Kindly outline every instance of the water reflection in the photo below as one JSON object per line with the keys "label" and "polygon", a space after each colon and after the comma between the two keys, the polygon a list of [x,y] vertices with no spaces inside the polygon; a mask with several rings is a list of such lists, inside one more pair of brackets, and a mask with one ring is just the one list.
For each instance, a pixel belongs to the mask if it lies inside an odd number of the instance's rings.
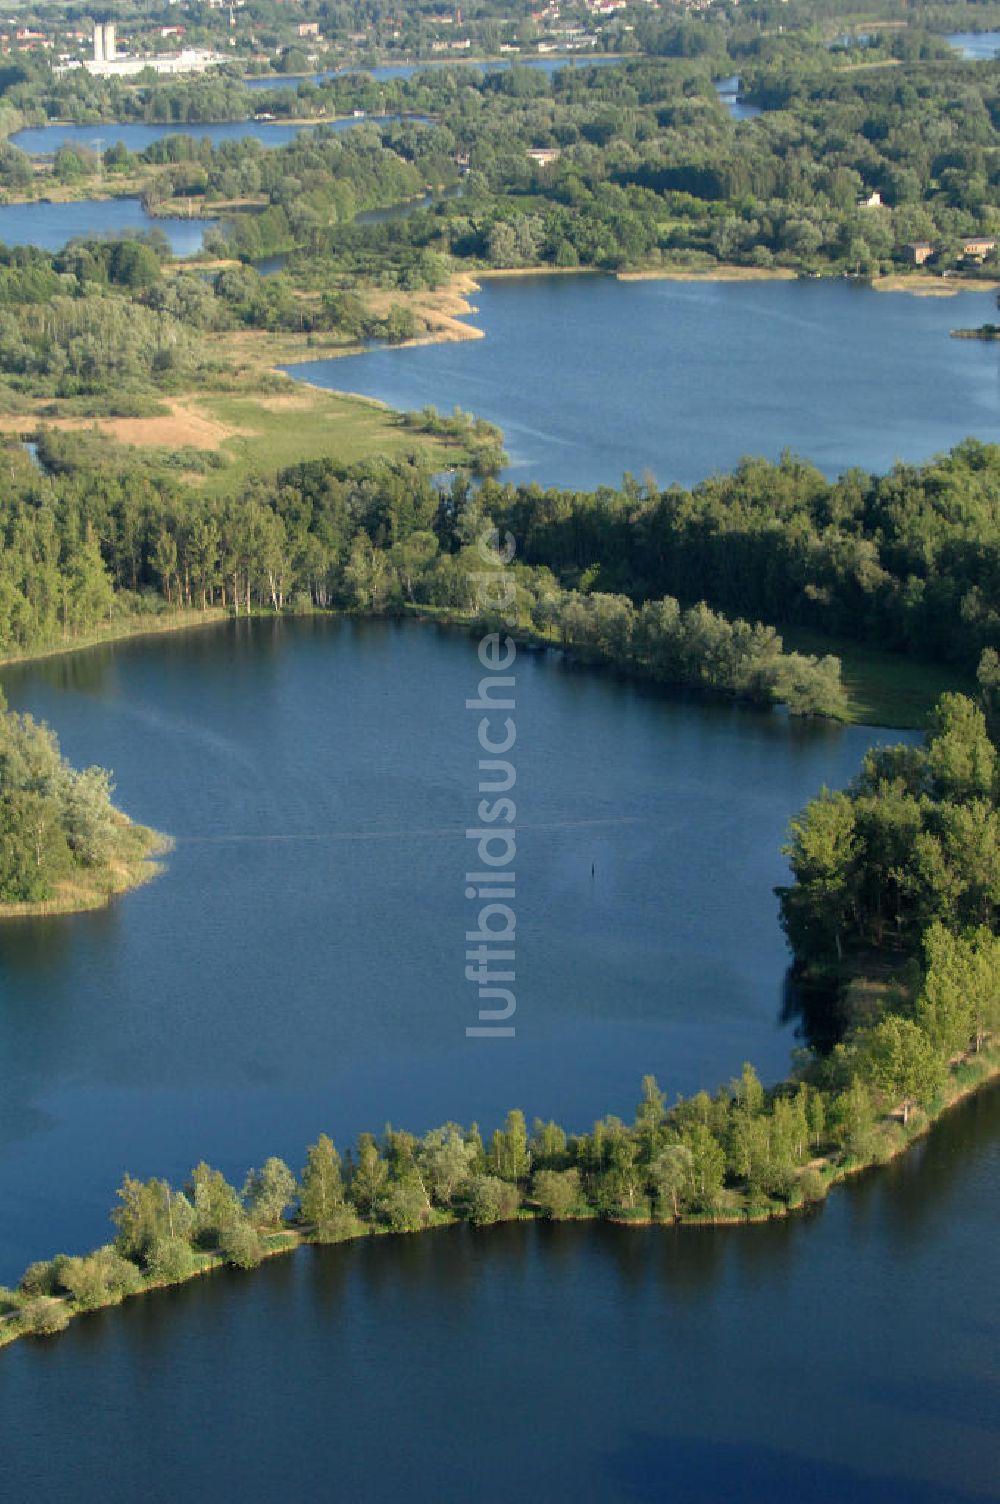
{"label": "water reflection", "polygon": [[838,1188],[822,1209],[805,1217],[754,1228],[640,1229],[588,1224],[468,1227],[299,1252],[248,1274],[223,1272],[79,1321],[53,1343],[20,1343],[0,1360],[0,1399],[5,1419],[5,1481],[13,1497],[133,1500],[137,1434],[148,1473],[142,1494],[156,1504],[175,1498],[178,1467],[191,1489],[229,1492],[249,1504],[271,1500],[291,1476],[302,1493],[328,1498],[332,1466],[339,1498],[461,1500],[505,1502],[740,1499],[949,1503],[995,1498],[996,1416],[1000,1395],[989,1289],[992,1213],[1000,1168],[1000,1091],[956,1108],[910,1161]]}
{"label": "water reflection", "polygon": [[[396,623],[315,619],[238,622],[123,644],[4,671],[9,702],[52,721],[72,763],[111,765],[124,809],[177,841],[161,877],[98,914],[15,926],[0,936],[0,1047],[10,1108],[0,1140],[0,1192],[23,1207],[46,1185],[46,1204],[0,1225],[0,1278],[15,1274],[40,1247],[91,1246],[106,1235],[107,1205],[124,1168],[181,1178],[203,1156],[240,1181],[250,1161],[274,1152],[296,1161],[321,1130],[343,1144],[386,1118],[420,1133],[445,1116],[491,1128],[513,1105],[580,1129],[602,1112],[632,1113],[641,1074],[653,1069],[670,1097],[727,1079],[750,1057],[767,1081],[786,1074],[791,1037],[776,1013],[787,956],[771,891],[786,871],[779,851],[788,819],[822,783],[843,784],[872,738],[862,727],[812,733],[777,716],[674,695],[543,654],[518,660],[519,782],[527,792],[518,852],[523,903],[523,1029],[502,1056],[470,1053],[464,1037],[466,1000],[453,946],[468,927],[460,877],[469,809],[468,677],[476,654],[465,634]],[[718,946],[718,914],[725,913],[730,945]]]}

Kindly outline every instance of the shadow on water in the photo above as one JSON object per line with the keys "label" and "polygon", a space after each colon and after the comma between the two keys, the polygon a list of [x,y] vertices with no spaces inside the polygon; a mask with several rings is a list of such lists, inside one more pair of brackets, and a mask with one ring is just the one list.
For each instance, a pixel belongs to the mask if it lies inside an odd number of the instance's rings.
{"label": "shadow on water", "polygon": [[[726,1500],[733,1504],[746,1500],[807,1501],[811,1504],[899,1504],[943,1504],[940,1487],[900,1479],[897,1485],[848,1465],[801,1457],[788,1450],[751,1442],[726,1442],[717,1438],[661,1436],[644,1431],[631,1434],[607,1457],[607,1475],[618,1496],[646,1504],[704,1504],[708,1500]],[[981,1504],[982,1495],[976,1491],[968,1492],[959,1485],[949,1496],[950,1504]]]}
{"label": "shadow on water", "polygon": [[111,910],[106,908],[87,915],[43,917],[9,921],[0,926],[0,967],[10,975],[22,974],[31,978],[37,989],[39,1006],[43,1004],[47,988],[70,964],[73,951],[73,930],[78,920],[85,924],[103,924],[106,933],[110,933],[114,926]]}
{"label": "shadow on water", "polygon": [[153,649],[158,660],[168,668],[174,665],[212,667],[263,657],[266,662],[292,637],[337,631],[345,625],[340,618],[318,617],[293,618],[261,617],[231,619],[164,632],[151,625],[150,633],[22,663],[0,666],[0,684],[8,698],[15,697],[21,684],[44,685],[51,690],[103,697],[116,691],[118,671],[132,660],[140,664]]}
{"label": "shadow on water", "polygon": [[793,966],[788,967],[782,985],[779,1021],[782,1026],[793,1026],[796,1039],[809,1048],[824,1054],[843,1038],[848,1022],[835,987],[803,982],[796,974]]}

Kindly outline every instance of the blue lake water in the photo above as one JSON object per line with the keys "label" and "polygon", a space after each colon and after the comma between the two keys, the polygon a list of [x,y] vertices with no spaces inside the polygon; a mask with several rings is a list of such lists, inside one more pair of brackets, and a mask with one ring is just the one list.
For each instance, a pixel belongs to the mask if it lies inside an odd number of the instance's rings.
{"label": "blue lake water", "polygon": [[693,482],[751,452],[776,458],[789,447],[833,476],[854,465],[882,470],[899,458],[921,461],[971,435],[1000,442],[1000,361],[995,344],[948,338],[952,327],[979,325],[995,317],[995,296],[986,292],[935,298],[877,292],[844,280],[743,283],[653,281],[621,282],[606,276],[487,278],[473,298],[484,339],[408,348],[382,347],[355,357],[295,365],[290,374],[321,385],[374,397],[402,410],[464,407],[501,425],[512,461],[508,478],[583,488],[618,483],[624,471],[651,471],[660,484]]}
{"label": "blue lake water", "polygon": [[741,76],[737,74],[715,81],[715,87],[720,99],[726,106],[732,118],[737,121],[750,120],[761,113],[760,108],[743,100],[740,94]]}
{"label": "blue lake water", "polygon": [[465,883],[476,794],[475,729],[464,702],[480,677],[474,645],[464,637],[413,626],[305,621],[245,623],[74,655],[0,673],[8,702],[52,722],[72,763],[111,765],[124,809],[177,839],[163,876],[102,913],[0,928],[0,1196],[13,1213],[0,1221],[0,1283],[39,1251],[92,1245],[104,1236],[109,1199],[124,1170],[182,1178],[203,1155],[237,1177],[269,1151],[297,1160],[321,1129],[343,1138],[391,1120],[419,1131],[449,1117],[493,1126],[513,1104],[581,1129],[606,1110],[630,1115],[642,1073],[654,1070],[671,1096],[729,1079],[749,1057],[771,1081],[785,1074],[795,1032],[782,1018],[786,951],[772,889],[787,872],[780,850],[788,820],[823,783],[843,786],[878,733],[862,728],[809,727],[764,714],[669,696],[528,654],[518,659],[518,1037],[470,1043],[475,991],[464,979]]}
{"label": "blue lake water", "polygon": [[72,239],[80,237],[112,237],[127,231],[146,233],[154,229],[161,230],[168,238],[174,255],[180,257],[191,256],[201,249],[205,232],[219,222],[212,219],[182,219],[155,217],[146,213],[140,200],[132,197],[109,200],[86,200],[68,203],[35,202],[0,206],[0,242],[10,245],[34,245],[50,251],[59,250]]}
{"label": "blue lake water", "polygon": [[[640,1074],[652,1069],[669,1095],[718,1084],[751,1058],[769,1081],[783,1075],[797,1034],[784,1000],[785,951],[773,897],[786,821],[821,785],[843,786],[878,732],[815,726],[664,693],[533,655],[518,658],[518,1037],[477,1046],[464,1037],[474,998],[464,979],[466,830],[476,799],[475,739],[464,704],[479,675],[474,646],[461,636],[413,625],[301,620],[241,623],[0,670],[9,703],[52,722],[71,761],[112,765],[123,807],[177,838],[162,877],[102,913],[0,927],[0,1281],[14,1278],[29,1258],[103,1241],[113,1190],[124,1171],[180,1179],[204,1156],[235,1178],[273,1151],[297,1166],[315,1134],[476,1118],[488,1130],[512,1104],[582,1129],[599,1113],[632,1114]],[[439,1504],[791,1501],[839,1504],[966,1504],[999,1498],[1000,1324],[993,1292],[1000,1165],[1000,1091],[961,1107],[904,1161],[838,1191],[816,1216],[754,1229],[471,1228],[299,1255],[243,1277],[229,1272],[80,1321],[54,1342],[22,1342],[0,1354],[1,1490],[15,1504],[171,1504],[181,1490],[268,1504],[290,1488],[312,1497]],[[935,300],[879,294],[844,283],[631,283],[585,276],[488,282],[476,297],[483,341],[381,352],[306,370],[310,378],[410,407],[463,405],[503,424],[517,477],[589,486],[629,470],[691,481],[745,453],[797,448],[829,471],[923,457],[969,433],[1000,439],[997,347],[948,339],[948,329],[993,317],[991,293]],[[139,204],[27,205],[27,240],[113,232]],[[17,240],[18,207],[0,209],[0,239]],[[171,234],[201,236],[205,222],[155,221]]]}
{"label": "blue lake water", "polygon": [[[282,146],[295,139],[302,131],[316,128],[310,125],[294,125],[275,122],[233,121],[213,124],[149,124],[136,122],[106,123],[95,125],[56,124],[23,129],[10,137],[11,143],[31,155],[52,155],[64,144],[73,144],[100,152],[120,142],[133,152],[140,152],[155,142],[172,136],[185,135],[199,141],[208,139],[214,146],[226,141],[254,138],[267,148]],[[340,132],[364,124],[386,125],[397,122],[400,116],[386,115],[344,119],[316,123],[325,129]]]}
{"label": "blue lake water", "polygon": [[945,39],[967,60],[992,60],[1000,51],[1000,31],[985,31],[983,32],[961,32],[948,35]]}
{"label": "blue lake water", "polygon": [[600,1226],[506,1226],[477,1233],[467,1228],[297,1254],[249,1274],[224,1273],[78,1321],[54,1342],[20,1342],[0,1356],[5,1495],[14,1503],[173,1504],[179,1493],[271,1504],[292,1487],[305,1498],[384,1504],[722,1504],[986,1504],[997,1499],[1000,1332],[994,1295],[996,1200],[1000,1184],[1000,1091],[961,1108],[906,1160],[835,1192],[817,1217],[750,1229],[631,1229]]}
{"label": "blue lake water", "polygon": [[[33,244],[48,250],[59,250],[72,238],[91,236],[113,236],[129,231],[146,232],[158,227],[168,236],[174,256],[191,256],[201,249],[205,232],[219,223],[217,219],[180,219],[149,216],[137,197],[107,200],[82,200],[70,203],[35,202],[0,206],[0,241],[9,245]],[[75,143],[100,151],[120,140],[131,150],[139,152],[154,141],[179,134],[189,134],[198,139],[207,137],[215,143],[252,136],[271,148],[287,143],[308,127],[241,122],[209,126],[185,127],[136,124],[115,124],[102,126],[54,125],[21,131],[11,140],[22,149],[36,155],[53,154],[62,144]],[[340,132],[364,124],[386,125],[401,119],[392,115],[340,120],[323,124],[322,129]],[[376,218],[412,212],[412,206],[372,212]]]}

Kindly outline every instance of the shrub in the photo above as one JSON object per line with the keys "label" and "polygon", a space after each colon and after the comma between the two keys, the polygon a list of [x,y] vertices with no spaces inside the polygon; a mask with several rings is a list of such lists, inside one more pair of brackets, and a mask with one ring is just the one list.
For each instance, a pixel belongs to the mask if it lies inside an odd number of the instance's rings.
{"label": "shrub", "polygon": [[53,1259],[33,1262],[26,1268],[19,1282],[18,1289],[23,1293],[32,1297],[53,1295],[57,1287],[61,1264],[66,1261],[63,1255]]}
{"label": "shrub", "polygon": [[532,1194],[542,1214],[551,1220],[561,1220],[572,1217],[579,1211],[581,1198],[579,1170],[572,1168],[561,1172],[549,1170],[538,1171],[533,1179]]}
{"label": "shrub", "polygon": [[220,1251],[228,1264],[245,1269],[254,1268],[261,1263],[263,1256],[263,1248],[259,1236],[249,1223],[241,1220],[232,1222],[222,1230],[219,1241]]}
{"label": "shrub", "polygon": [[349,1206],[343,1205],[336,1208],[321,1222],[317,1223],[309,1240],[318,1244],[333,1244],[362,1235],[366,1230],[364,1225],[357,1217]]}
{"label": "shrub", "polygon": [[823,1200],[826,1196],[828,1187],[821,1173],[816,1168],[809,1168],[804,1171],[799,1180],[798,1186],[802,1199],[808,1203],[814,1203]]}
{"label": "shrub", "polygon": [[80,1309],[91,1309],[107,1303],[109,1296],[109,1289],[102,1270],[94,1255],[69,1259],[62,1277],[62,1282]]}
{"label": "shrub", "polygon": [[42,1296],[27,1302],[21,1309],[19,1320],[22,1331],[38,1335],[51,1335],[65,1329],[69,1322],[69,1313],[64,1302],[50,1297]]}
{"label": "shrub", "polygon": [[430,1218],[430,1208],[425,1191],[419,1182],[414,1179],[391,1183],[379,1201],[378,1206],[379,1215],[392,1231],[399,1232],[417,1231],[426,1226]]}
{"label": "shrub", "polygon": [[59,1277],[60,1284],[72,1295],[78,1306],[84,1309],[97,1307],[136,1292],[142,1286],[142,1276],[137,1267],[111,1246],[105,1246],[86,1256],[66,1260]]}
{"label": "shrub", "polygon": [[520,1197],[516,1186],[493,1176],[479,1176],[472,1183],[469,1199],[469,1219],[476,1225],[486,1225],[515,1218],[519,1210]]}
{"label": "shrub", "polygon": [[152,1278],[169,1283],[178,1282],[188,1277],[195,1269],[195,1257],[190,1245],[180,1238],[172,1237],[164,1237],[155,1240],[151,1245],[146,1255],[147,1270]]}

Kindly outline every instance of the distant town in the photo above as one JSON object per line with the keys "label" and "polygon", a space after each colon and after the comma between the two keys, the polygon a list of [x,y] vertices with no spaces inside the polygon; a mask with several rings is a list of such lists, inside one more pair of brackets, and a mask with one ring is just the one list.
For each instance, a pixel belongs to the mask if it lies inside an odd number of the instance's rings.
{"label": "distant town", "polygon": [[[435,59],[480,56],[525,57],[639,50],[635,36],[637,20],[661,9],[661,0],[582,0],[577,4],[549,3],[516,18],[493,16],[479,8],[470,17],[461,8],[420,10],[382,17],[363,30],[345,27],[315,0],[279,4],[259,0],[208,0],[208,7],[170,0],[150,12],[120,6],[115,16],[87,22],[70,16],[63,7],[45,5],[8,19],[0,37],[0,54],[41,54],[57,73],[80,67],[96,77],[132,77],[149,70],[160,75],[190,74],[236,62],[257,71],[274,67],[292,76],[365,54]],[[708,9],[703,0],[692,0],[691,5],[669,5],[670,12]]]}

